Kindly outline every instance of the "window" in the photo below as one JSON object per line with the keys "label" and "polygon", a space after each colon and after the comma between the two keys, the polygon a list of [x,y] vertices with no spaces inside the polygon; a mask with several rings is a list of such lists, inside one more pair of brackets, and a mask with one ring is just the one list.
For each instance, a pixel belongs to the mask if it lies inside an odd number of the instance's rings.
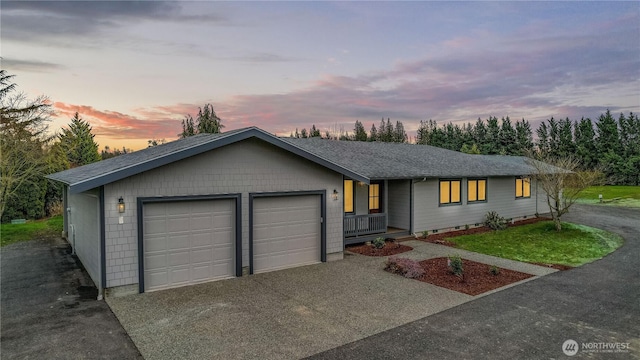
{"label": "window", "polygon": [[370,184],[369,187],[369,212],[372,213],[376,213],[380,212],[381,208],[380,203],[380,184]]}
{"label": "window", "polygon": [[344,180],[344,212],[347,213],[353,213],[354,211],[354,181],[352,180]]}
{"label": "window", "polygon": [[531,179],[527,177],[522,177],[524,178],[516,178],[516,198],[530,198],[531,196]]}
{"label": "window", "polygon": [[440,180],[440,205],[455,204],[461,204],[461,180]]}
{"label": "window", "polygon": [[481,202],[486,201],[486,185],[487,179],[468,179],[467,184],[467,197],[468,195],[467,201],[468,203],[473,202]]}

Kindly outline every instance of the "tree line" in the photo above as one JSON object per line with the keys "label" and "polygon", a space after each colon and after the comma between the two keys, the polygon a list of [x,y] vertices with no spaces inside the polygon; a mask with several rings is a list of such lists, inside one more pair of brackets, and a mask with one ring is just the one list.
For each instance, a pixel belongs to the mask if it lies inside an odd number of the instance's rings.
{"label": "tree line", "polygon": [[[107,145],[100,153],[89,123],[76,112],[67,127],[54,135],[48,134],[48,124],[53,113],[51,103],[45,95],[30,100],[22,93],[17,92],[16,85],[12,81],[13,76],[0,69],[0,218],[3,222],[15,218],[40,218],[61,212],[62,185],[46,179],[45,175],[128,153],[132,149],[112,149]],[[568,118],[558,120],[551,118],[541,123],[535,131],[535,141],[531,125],[524,119],[513,122],[508,116],[501,119],[494,117],[462,125],[450,123],[441,126],[434,120],[421,120],[413,142],[419,145],[429,145],[472,154],[526,155],[533,153],[549,158],[575,158],[582,169],[603,169],[610,184],[640,185],[640,118],[632,113],[615,118],[608,110],[594,121],[588,118],[573,121]],[[362,122],[356,121],[352,132],[346,132],[342,129],[322,132],[314,124],[308,129],[297,130],[289,136],[297,138],[321,138],[348,141],[373,141],[406,143],[410,141],[402,122],[382,118],[378,126],[373,123],[368,132]],[[177,136],[184,138],[202,133],[221,133],[224,125],[211,104],[205,104],[194,118],[188,114],[181,122],[183,131]],[[149,139],[148,147],[164,144],[165,139]]]}

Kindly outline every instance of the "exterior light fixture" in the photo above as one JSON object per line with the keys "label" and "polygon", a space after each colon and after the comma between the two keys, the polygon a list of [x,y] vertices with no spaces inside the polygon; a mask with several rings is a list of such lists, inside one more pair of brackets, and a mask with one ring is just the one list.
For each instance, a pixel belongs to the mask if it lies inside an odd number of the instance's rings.
{"label": "exterior light fixture", "polygon": [[125,211],[125,204],[122,197],[121,196],[118,200],[117,208],[119,213],[124,213]]}
{"label": "exterior light fixture", "polygon": [[332,195],[333,200],[336,201],[338,200],[338,191],[335,189],[334,188]]}

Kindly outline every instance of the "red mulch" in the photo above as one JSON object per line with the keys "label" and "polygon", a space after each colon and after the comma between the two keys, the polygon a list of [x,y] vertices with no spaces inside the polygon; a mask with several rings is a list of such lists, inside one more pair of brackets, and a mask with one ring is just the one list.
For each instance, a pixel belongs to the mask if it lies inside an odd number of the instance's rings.
{"label": "red mulch", "polygon": [[367,256],[387,256],[394,255],[402,253],[413,250],[413,248],[409,246],[399,244],[395,242],[387,241],[382,249],[378,249],[370,245],[363,244],[361,245],[355,245],[347,246],[345,250]]}
{"label": "red mulch", "polygon": [[446,257],[442,257],[421,261],[420,264],[425,270],[425,275],[417,280],[421,281],[470,295],[477,295],[534,276],[529,274],[501,268],[498,275],[494,275],[490,273],[490,265],[480,263],[469,260],[463,259],[464,279],[463,281],[449,270]]}

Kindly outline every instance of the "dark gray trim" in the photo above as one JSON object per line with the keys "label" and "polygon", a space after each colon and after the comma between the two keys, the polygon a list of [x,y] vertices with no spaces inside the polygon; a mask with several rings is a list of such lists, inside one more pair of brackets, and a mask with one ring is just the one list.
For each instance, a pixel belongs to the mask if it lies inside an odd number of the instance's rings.
{"label": "dark gray trim", "polygon": [[143,293],[145,288],[144,285],[144,248],[143,229],[144,205],[151,203],[176,202],[211,200],[222,200],[231,199],[235,201],[235,276],[242,276],[242,223],[241,196],[240,192],[232,194],[202,195],[179,196],[157,197],[137,197],[137,216],[138,238],[138,261],[139,283],[139,292]]}
{"label": "dark gray trim", "polygon": [[[365,176],[361,175],[328,160],[310,153],[257,128],[253,127],[242,131],[236,132],[230,135],[213,138],[208,142],[178,151],[146,161],[133,164],[129,166],[106,173],[96,177],[70,184],[70,192],[77,193],[91,189],[110,183],[180,160],[209,151],[241,141],[251,138],[257,138],[273,145],[302,157],[315,163],[354,179],[368,183],[369,179]],[[57,181],[65,182],[64,180],[53,178],[47,175],[47,177]]]}
{"label": "dark gray trim", "polygon": [[[516,176],[514,179],[514,187],[516,191],[516,193],[514,193],[515,199],[516,200],[526,199],[530,199],[532,194],[531,187],[533,180],[534,179],[530,176]],[[516,194],[517,192],[517,180],[520,179],[529,179],[529,196],[524,196],[524,180],[522,190],[523,196],[518,197]],[[537,201],[537,196],[536,199]]]}
{"label": "dark gray trim", "polygon": [[321,258],[321,262],[326,262],[326,253],[327,249],[326,240],[326,224],[327,220],[326,215],[326,190],[315,190],[310,191],[296,191],[274,192],[263,192],[249,193],[249,270],[249,274],[254,274],[253,255],[253,227],[254,221],[253,217],[254,213],[253,208],[253,203],[255,198],[279,197],[294,196],[319,195],[321,202]]}
{"label": "dark gray trim", "polygon": [[[487,177],[468,177],[467,179],[466,177],[467,198],[466,196],[465,202],[467,205],[471,205],[479,203],[487,203],[488,201],[488,184],[489,182]],[[469,181],[478,181],[481,180],[485,180],[485,199],[481,200],[469,201],[469,189],[468,185]],[[478,188],[476,184],[476,199],[478,195]]]}
{"label": "dark gray trim", "polygon": [[[343,204],[342,211],[343,209],[343,214],[355,214],[356,210],[356,180],[351,179],[343,177]],[[349,212],[345,212],[344,209],[345,202],[345,198],[344,193],[345,195],[345,189],[344,182],[348,180],[353,182],[352,183],[352,207],[353,211]]]}
{"label": "dark gray trim", "polygon": [[100,280],[101,284],[98,285],[99,294],[103,294],[103,289],[106,288],[106,236],[105,213],[105,195],[104,186],[101,186],[99,190],[99,206],[100,228]]}
{"label": "dark gray trim", "polygon": [[409,183],[410,191],[410,228],[409,230],[412,235],[414,232],[414,179],[410,179]]}
{"label": "dark gray trim", "polygon": [[[458,206],[463,204],[462,192],[462,188],[463,184],[462,185],[463,178],[439,178],[438,181],[438,197],[437,202],[438,200],[439,207],[454,206]],[[441,203],[441,188],[440,183],[444,181],[449,181],[447,182],[455,181],[459,181],[460,183],[460,201],[458,202]],[[451,184],[449,184],[449,198],[451,201]]]}

